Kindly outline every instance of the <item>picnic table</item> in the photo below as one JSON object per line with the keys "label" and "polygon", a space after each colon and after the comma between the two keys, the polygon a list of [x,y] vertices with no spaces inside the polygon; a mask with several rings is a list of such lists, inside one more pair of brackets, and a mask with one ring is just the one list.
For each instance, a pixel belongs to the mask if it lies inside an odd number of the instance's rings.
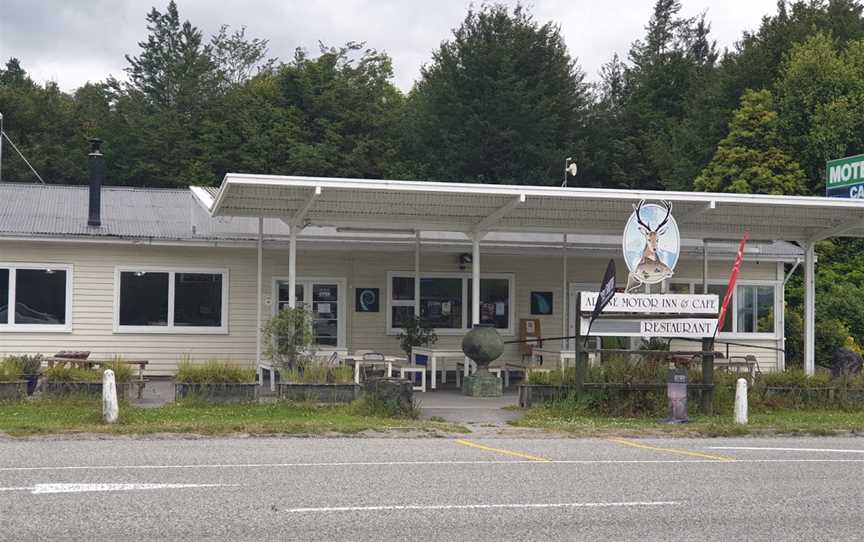
{"label": "picnic table", "polygon": [[469,374],[471,363],[461,349],[445,349],[435,348],[413,347],[411,354],[411,366],[417,366],[417,355],[424,356],[429,360],[427,367],[431,373],[431,377],[430,386],[433,390],[437,389],[437,380],[436,375],[438,368],[438,363],[441,359],[441,384],[446,383],[447,359],[457,359],[457,369],[459,364],[464,364],[466,360],[470,362],[464,366],[465,377]]}
{"label": "picnic table", "polygon": [[[106,367],[118,362],[117,359],[93,359],[89,358],[56,356],[46,358],[47,365],[50,369],[56,365],[62,367],[68,366],[85,369],[91,369],[99,367]],[[142,399],[146,381],[144,377],[144,371],[149,362],[148,360],[134,360],[122,359],[119,362],[126,365],[137,365],[139,369],[137,377],[133,382],[137,387],[137,398]]]}
{"label": "picnic table", "polygon": [[369,354],[350,354],[343,358],[346,363],[354,365],[354,377],[355,383],[360,384],[360,370],[363,365],[371,367],[381,366],[386,368],[387,377],[392,377],[394,365],[398,366],[406,362],[405,358],[387,355],[382,355],[373,359],[369,357]]}

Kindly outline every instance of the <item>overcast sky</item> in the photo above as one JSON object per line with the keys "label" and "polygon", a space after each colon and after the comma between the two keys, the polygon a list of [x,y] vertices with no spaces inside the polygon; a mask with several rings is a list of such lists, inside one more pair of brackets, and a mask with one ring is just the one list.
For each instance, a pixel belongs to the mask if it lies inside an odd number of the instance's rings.
{"label": "overcast sky", "polygon": [[[218,0],[178,0],[180,15],[210,35],[222,24],[247,28],[247,35],[270,40],[270,56],[289,59],[298,45],[316,52],[318,41],[337,46],[353,39],[388,52],[393,59],[397,86],[407,91],[432,53],[464,17],[471,0]],[[122,77],[126,53],[137,54],[137,42],[146,38],[145,18],[153,0],[0,0],[0,60],[17,57],[36,81],[57,81],[64,90],[71,90],[88,81],[101,81],[109,74]],[[624,58],[631,42],[642,36],[655,0],[536,0],[526,3],[540,22],[558,21],[572,56],[576,57],[590,80],[596,80],[599,68],[616,52]],[[719,47],[731,46],[745,29],[757,29],[762,16],[776,10],[776,0],[682,0],[682,15],[689,16],[706,11]],[[168,0],[154,4],[162,11]]]}

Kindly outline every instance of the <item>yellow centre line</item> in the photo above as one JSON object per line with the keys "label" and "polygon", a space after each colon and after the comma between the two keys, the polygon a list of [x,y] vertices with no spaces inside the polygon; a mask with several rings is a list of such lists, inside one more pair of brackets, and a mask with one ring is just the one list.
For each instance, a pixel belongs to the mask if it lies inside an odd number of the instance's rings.
{"label": "yellow centre line", "polygon": [[684,455],[723,462],[731,462],[735,461],[735,458],[724,456],[704,454],[704,453],[672,448],[663,448],[639,443],[628,440],[615,438],[608,439],[606,440],[619,444],[635,448],[657,451],[675,454]]}
{"label": "yellow centre line", "polygon": [[461,445],[504,455],[512,456],[539,462],[550,462],[549,459],[520,452],[486,446],[463,439],[456,439],[455,442]]}

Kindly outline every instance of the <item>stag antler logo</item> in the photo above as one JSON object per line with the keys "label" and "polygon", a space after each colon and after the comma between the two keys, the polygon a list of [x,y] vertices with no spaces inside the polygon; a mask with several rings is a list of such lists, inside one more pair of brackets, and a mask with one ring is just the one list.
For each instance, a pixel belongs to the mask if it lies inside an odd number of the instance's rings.
{"label": "stag antler logo", "polygon": [[624,250],[626,263],[630,270],[626,290],[630,291],[640,284],[653,284],[658,283],[672,276],[674,267],[677,262],[680,245],[679,233],[672,214],[672,202],[664,201],[661,205],[653,204],[646,205],[644,199],[633,206],[633,212],[625,230]]}

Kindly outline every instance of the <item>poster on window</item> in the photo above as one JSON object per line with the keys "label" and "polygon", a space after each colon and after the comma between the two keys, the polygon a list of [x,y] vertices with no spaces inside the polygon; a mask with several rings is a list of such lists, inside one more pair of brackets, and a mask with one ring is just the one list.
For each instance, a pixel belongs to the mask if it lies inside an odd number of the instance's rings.
{"label": "poster on window", "polygon": [[552,292],[531,292],[530,300],[531,312],[532,315],[551,315],[553,312],[553,296]]}
{"label": "poster on window", "polygon": [[355,308],[356,312],[378,313],[380,309],[380,303],[379,288],[357,288],[356,291]]}

